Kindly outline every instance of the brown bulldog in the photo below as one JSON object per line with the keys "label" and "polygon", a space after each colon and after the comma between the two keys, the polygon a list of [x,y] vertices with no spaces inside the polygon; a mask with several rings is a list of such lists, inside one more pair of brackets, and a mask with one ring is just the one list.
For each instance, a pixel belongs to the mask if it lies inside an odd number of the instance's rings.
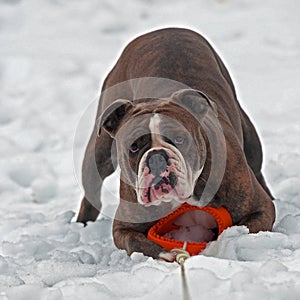
{"label": "brown bulldog", "polygon": [[[246,225],[252,233],[264,230],[271,230],[275,217],[275,213],[271,194],[261,173],[262,159],[262,151],[260,141],[253,125],[238,103],[233,83],[225,66],[210,44],[200,35],[190,30],[170,28],[152,32],[139,37],[129,44],[104,82],[98,110],[97,121],[86,151],[82,171],[85,196],[82,201],[77,221],[85,223],[96,219],[101,208],[100,195],[103,180],[114,171],[117,163],[120,167],[120,201],[113,225],[113,235],[116,246],[130,254],[134,252],[141,252],[148,256],[173,261],[175,256],[146,238],[148,230],[159,219],[185,202],[201,206],[225,207],[229,211],[234,225]],[[193,218],[193,234],[197,234],[197,230],[210,240],[215,238],[215,234],[207,234],[208,231],[215,232],[216,228],[211,228],[214,223],[208,218]],[[187,214],[181,221],[189,223],[192,216]]]}

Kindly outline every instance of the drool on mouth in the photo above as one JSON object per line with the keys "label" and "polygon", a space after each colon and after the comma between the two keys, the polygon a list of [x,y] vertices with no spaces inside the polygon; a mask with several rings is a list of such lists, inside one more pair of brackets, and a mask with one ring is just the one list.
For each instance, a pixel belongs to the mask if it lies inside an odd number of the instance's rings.
{"label": "drool on mouth", "polygon": [[[149,185],[147,189],[146,197],[148,201],[148,203],[152,202],[151,200],[151,196],[160,196],[164,194],[168,194],[173,190],[174,190],[177,184],[178,180],[177,176],[172,172],[171,172],[168,177],[164,176],[157,176],[153,178]],[[153,194],[155,195],[150,195]]]}

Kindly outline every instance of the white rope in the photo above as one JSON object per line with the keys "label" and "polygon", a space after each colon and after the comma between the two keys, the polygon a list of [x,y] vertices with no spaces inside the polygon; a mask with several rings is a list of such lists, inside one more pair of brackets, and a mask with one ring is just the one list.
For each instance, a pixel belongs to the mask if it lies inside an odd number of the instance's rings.
{"label": "white rope", "polygon": [[187,283],[186,272],[185,273],[184,263],[186,259],[190,257],[190,254],[185,250],[186,248],[187,242],[184,242],[183,248],[175,248],[170,251],[176,254],[176,262],[181,266],[181,270],[182,288],[182,294],[183,300],[191,300]]}

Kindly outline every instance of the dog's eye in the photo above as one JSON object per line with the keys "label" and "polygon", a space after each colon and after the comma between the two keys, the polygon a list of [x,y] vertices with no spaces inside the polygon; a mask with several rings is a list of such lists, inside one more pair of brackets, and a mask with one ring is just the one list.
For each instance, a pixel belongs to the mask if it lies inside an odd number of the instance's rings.
{"label": "dog's eye", "polygon": [[129,150],[131,153],[135,153],[139,151],[139,147],[138,147],[137,143],[133,143],[129,148]]}
{"label": "dog's eye", "polygon": [[174,138],[174,143],[177,145],[183,145],[185,141],[185,138],[181,136],[178,136]]}

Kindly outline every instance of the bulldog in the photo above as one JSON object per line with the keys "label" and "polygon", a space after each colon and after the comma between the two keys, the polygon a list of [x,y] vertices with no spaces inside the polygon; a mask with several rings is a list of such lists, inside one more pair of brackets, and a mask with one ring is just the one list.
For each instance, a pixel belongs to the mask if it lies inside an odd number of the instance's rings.
{"label": "bulldog", "polygon": [[[113,236],[115,244],[118,248],[126,250],[129,255],[134,252],[141,252],[145,255],[170,261],[175,260],[175,255],[146,238],[150,227],[181,204],[185,202],[201,206],[225,207],[230,214],[234,225],[246,225],[252,233],[264,230],[271,230],[275,217],[273,197],[267,186],[261,171],[262,163],[262,147],[256,131],[249,118],[239,104],[233,83],[225,66],[216,52],[206,39],[197,33],[186,29],[168,28],[148,33],[133,40],[125,49],[104,82],[98,108],[96,122],[85,153],[82,170],[82,180],[85,191],[78,216],[77,221],[85,223],[96,219],[101,209],[100,197],[103,180],[115,170],[116,166],[120,165],[120,200],[113,224]],[[216,238],[216,222],[203,215],[187,214],[180,221],[183,228],[192,228],[193,236],[203,236],[209,241]],[[188,234],[191,230],[180,231],[180,239],[192,239]]]}

